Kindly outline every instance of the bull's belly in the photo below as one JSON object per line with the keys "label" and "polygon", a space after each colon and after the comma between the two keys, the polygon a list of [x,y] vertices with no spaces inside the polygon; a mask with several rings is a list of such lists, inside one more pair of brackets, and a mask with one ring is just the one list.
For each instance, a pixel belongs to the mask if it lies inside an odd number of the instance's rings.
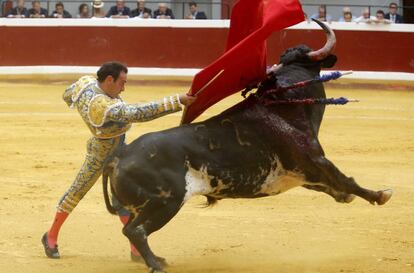
{"label": "bull's belly", "polygon": [[218,177],[215,177],[209,174],[206,167],[201,167],[199,170],[189,167],[185,177],[186,186],[185,187],[186,193],[184,198],[184,202],[196,195],[208,195],[218,199],[231,198],[256,198],[260,197],[280,194],[290,189],[307,184],[304,175],[298,172],[290,171],[285,170],[278,160],[276,167],[267,173],[265,176],[253,178],[254,177],[247,178],[242,181],[235,180],[232,182],[224,181]]}

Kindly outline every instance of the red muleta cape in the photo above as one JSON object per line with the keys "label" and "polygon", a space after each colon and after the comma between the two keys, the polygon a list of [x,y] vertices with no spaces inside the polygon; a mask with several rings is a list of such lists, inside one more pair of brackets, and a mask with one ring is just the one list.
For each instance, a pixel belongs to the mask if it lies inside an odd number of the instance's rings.
{"label": "red muleta cape", "polygon": [[[272,32],[294,25],[304,20],[304,14],[301,6],[298,0],[239,0],[235,5],[232,12],[226,50],[222,56],[197,74],[194,77],[189,94],[193,95],[197,94],[197,100],[183,112],[182,124],[191,122],[211,106],[228,96],[233,94],[245,88],[250,84],[264,80],[266,76],[266,39],[270,36]],[[202,88],[202,92],[196,93]]]}

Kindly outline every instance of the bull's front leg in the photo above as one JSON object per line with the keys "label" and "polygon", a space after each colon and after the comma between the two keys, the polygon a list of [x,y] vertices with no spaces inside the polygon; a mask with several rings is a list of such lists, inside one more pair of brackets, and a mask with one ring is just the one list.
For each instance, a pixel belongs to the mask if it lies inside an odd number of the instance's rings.
{"label": "bull's front leg", "polygon": [[311,160],[314,165],[321,173],[321,180],[336,191],[345,193],[349,194],[353,194],[362,198],[368,201],[372,204],[376,204],[381,205],[385,204],[391,197],[393,193],[391,189],[376,191],[370,190],[362,187],[358,185],[352,177],[348,177],[343,174],[335,165],[323,156],[312,156]]}
{"label": "bull's front leg", "polygon": [[149,273],[165,273],[162,267],[160,262],[151,250],[148,244],[147,236],[148,236],[143,224],[136,226],[135,220],[123,227],[123,233],[136,248],[139,252],[145,261],[145,262],[149,269]]}
{"label": "bull's front leg", "polygon": [[142,206],[140,206],[138,216],[124,227],[123,232],[124,234],[136,248],[140,253],[149,269],[149,273],[165,273],[163,268],[166,264],[165,259],[154,255],[149,246],[147,237],[167,224],[180,209],[183,201],[183,194],[177,194],[176,198],[164,194],[166,193],[162,193],[156,197],[155,195]]}

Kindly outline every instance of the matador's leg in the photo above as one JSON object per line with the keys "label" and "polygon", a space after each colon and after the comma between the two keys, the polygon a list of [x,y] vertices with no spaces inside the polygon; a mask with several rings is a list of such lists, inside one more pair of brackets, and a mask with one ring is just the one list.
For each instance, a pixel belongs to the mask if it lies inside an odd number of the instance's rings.
{"label": "matador's leg", "polygon": [[66,212],[70,214],[79,202],[91,188],[95,183],[102,173],[104,162],[118,146],[122,140],[122,137],[120,137],[109,139],[100,139],[93,137],[88,141],[86,158],[75,180],[67,192],[63,196],[57,206],[58,210]]}
{"label": "matador's leg", "polygon": [[80,201],[95,183],[101,174],[103,169],[103,165],[106,159],[119,145],[123,143],[124,136],[110,139],[100,139],[93,137],[88,141],[86,158],[75,180],[67,192],[63,196],[57,206],[58,211],[56,213],[54,220],[50,229],[42,238],[42,242],[47,256],[51,258],[60,258],[57,246],[57,240],[60,229],[68,216]]}

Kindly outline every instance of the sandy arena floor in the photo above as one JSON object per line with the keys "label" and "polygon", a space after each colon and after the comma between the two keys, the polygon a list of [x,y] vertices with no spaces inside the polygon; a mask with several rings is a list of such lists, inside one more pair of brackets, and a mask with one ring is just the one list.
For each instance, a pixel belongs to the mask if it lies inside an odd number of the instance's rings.
{"label": "sandy arena floor", "polygon": [[[360,103],[344,106],[328,107],[320,136],[328,157],[344,172],[366,187],[374,189],[392,188],[395,192],[389,203],[382,207],[375,207],[360,198],[347,205],[337,203],[327,195],[299,188],[275,197],[252,200],[223,200],[216,207],[205,209],[199,208],[205,198],[193,198],[168,225],[149,239],[155,253],[167,258],[170,264],[167,272],[182,273],[235,272],[239,273],[258,272],[263,273],[284,272],[353,273],[368,272],[373,273],[414,272],[414,92],[400,91],[328,89],[328,96],[344,96],[361,99]],[[51,223],[57,201],[71,183],[82,163],[89,132],[75,111],[67,108],[60,97],[67,83],[42,84],[28,83],[14,84],[0,81],[0,273],[52,272],[57,273],[118,273],[147,272],[146,267],[130,262],[128,243],[121,233],[121,223],[106,212],[100,181],[79,205],[62,228],[59,244],[62,260],[52,260],[45,258],[40,241],[41,236]],[[123,96],[129,102],[143,102],[185,89],[185,87],[140,86],[131,82]],[[175,126],[180,122],[180,113],[151,122],[135,125],[128,135],[128,142],[145,133]],[[239,96],[233,96],[207,112],[204,118],[217,113],[240,100]]]}

